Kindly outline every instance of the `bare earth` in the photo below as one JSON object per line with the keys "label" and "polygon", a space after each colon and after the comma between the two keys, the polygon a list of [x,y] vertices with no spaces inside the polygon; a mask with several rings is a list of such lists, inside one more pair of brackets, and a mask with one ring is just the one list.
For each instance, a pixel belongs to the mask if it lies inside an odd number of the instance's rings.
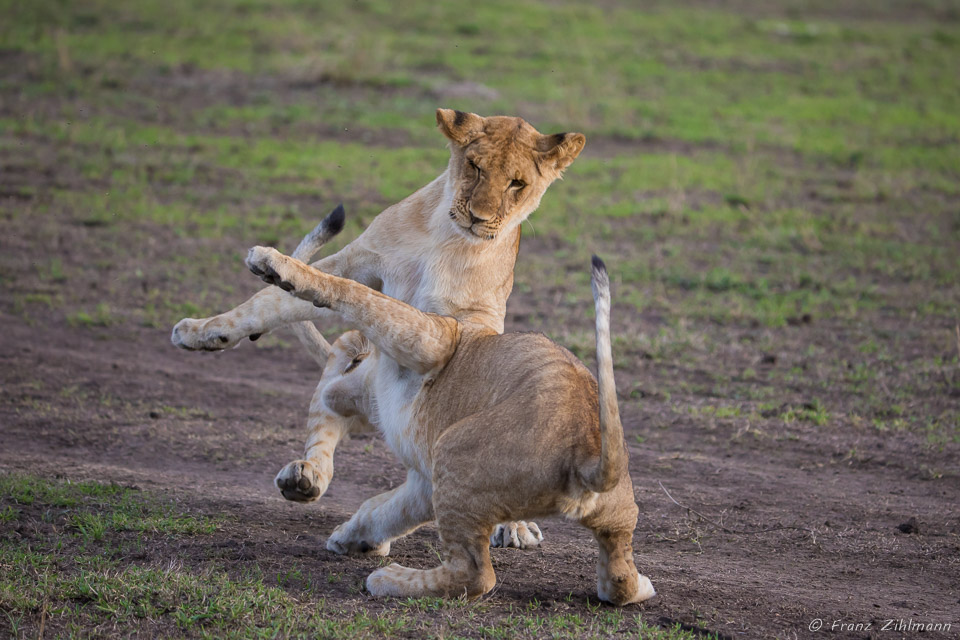
{"label": "bare earth", "polygon": [[[639,567],[653,580],[660,595],[642,607],[646,621],[703,626],[723,637],[806,637],[810,622],[872,623],[874,631],[851,633],[850,637],[907,637],[913,634],[876,632],[887,619],[956,623],[960,603],[960,514],[955,456],[949,452],[932,453],[913,437],[891,438],[845,426],[791,427],[789,437],[778,437],[775,419],[763,434],[745,432],[733,421],[718,420],[708,432],[675,409],[683,402],[652,396],[641,402],[621,402],[641,516],[635,539]],[[292,347],[244,345],[223,355],[181,353],[169,344],[167,331],[127,326],[76,328],[61,320],[28,322],[6,311],[0,314],[0,423],[2,427],[0,470],[113,482],[162,492],[200,512],[226,517],[226,524],[215,534],[169,548],[158,546],[142,562],[163,561],[173,555],[189,566],[216,556],[235,568],[256,564],[267,576],[281,573],[295,563],[312,576],[343,576],[334,582],[321,581],[319,596],[375,612],[385,605],[366,596],[358,586],[378,561],[337,556],[324,548],[325,537],[367,497],[401,483],[403,471],[379,438],[356,437],[338,450],[335,481],[320,502],[305,506],[284,501],[272,485],[273,474],[300,452],[307,404],[317,375],[315,367]],[[550,610],[584,611],[595,594],[595,546],[585,530],[556,518],[541,523],[546,539],[537,551],[497,550],[493,560],[500,584],[485,600],[493,606],[522,605],[536,598]],[[435,564],[436,532],[430,526],[393,545],[393,559],[410,566]],[[618,370],[618,383],[655,388],[658,377],[672,375],[668,366],[646,364],[638,357],[631,368]],[[544,303],[532,294],[513,294],[507,330],[518,330]],[[830,328],[799,326],[796,338],[799,344]],[[915,517],[918,531],[903,534],[897,527]],[[524,251],[541,251],[542,239],[526,240]],[[784,366],[769,355],[760,366]],[[719,358],[753,357],[730,352]]]}

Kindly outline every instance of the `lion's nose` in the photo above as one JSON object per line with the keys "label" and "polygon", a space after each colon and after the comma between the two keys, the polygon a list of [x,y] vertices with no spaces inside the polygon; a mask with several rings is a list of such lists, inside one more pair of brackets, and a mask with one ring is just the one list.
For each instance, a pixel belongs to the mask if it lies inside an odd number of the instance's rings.
{"label": "lion's nose", "polygon": [[487,221],[487,219],[476,216],[473,210],[471,208],[470,213],[470,217],[471,225],[478,224]]}

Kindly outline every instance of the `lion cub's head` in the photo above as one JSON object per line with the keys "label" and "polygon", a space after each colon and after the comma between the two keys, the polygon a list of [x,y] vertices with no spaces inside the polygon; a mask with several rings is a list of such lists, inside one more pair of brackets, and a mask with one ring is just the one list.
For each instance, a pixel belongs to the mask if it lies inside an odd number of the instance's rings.
{"label": "lion cub's head", "polygon": [[452,155],[450,168],[456,181],[456,195],[449,215],[459,230],[467,237],[479,240],[492,240],[505,231],[513,229],[535,210],[547,188],[579,154],[585,145],[585,136],[578,133],[565,133],[542,135],[520,117],[485,117],[448,109],[437,109],[436,116],[439,128],[451,142]]}

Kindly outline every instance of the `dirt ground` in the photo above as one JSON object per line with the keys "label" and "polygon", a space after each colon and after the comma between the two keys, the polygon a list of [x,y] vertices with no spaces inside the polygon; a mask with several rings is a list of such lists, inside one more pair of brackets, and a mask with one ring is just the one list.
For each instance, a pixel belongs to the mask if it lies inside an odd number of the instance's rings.
{"label": "dirt ground", "polygon": [[[667,625],[677,622],[725,637],[807,637],[812,622],[884,625],[884,621],[955,622],[960,600],[960,520],[956,498],[960,484],[955,472],[933,479],[928,469],[956,465],[951,453],[935,454],[915,443],[827,426],[799,432],[792,438],[743,435],[721,424],[708,434],[668,408],[671,403],[651,397],[641,405],[624,402],[623,411],[641,517],[634,540],[639,566],[651,577],[660,595],[642,607],[645,619]],[[325,537],[366,498],[402,482],[403,470],[378,438],[359,436],[341,446],[336,457],[336,478],[321,501],[308,505],[285,502],[271,484],[274,472],[300,452],[306,408],[317,373],[306,357],[282,346],[256,347],[248,343],[221,355],[181,353],[169,344],[167,331],[123,326],[95,329],[72,327],[64,321],[23,320],[6,312],[0,315],[0,374],[2,382],[0,469],[76,479],[95,479],[161,491],[203,513],[228,516],[228,524],[213,536],[173,548],[155,547],[143,561],[161,560],[173,554],[188,565],[214,554],[239,567],[253,563],[270,575],[296,563],[312,576],[342,575],[344,579],[322,585],[322,595],[365,610],[382,606],[357,589],[377,561],[340,557],[324,549]],[[594,593],[595,548],[586,531],[558,518],[540,523],[546,539],[536,551],[497,550],[493,555],[499,583],[487,600],[495,607],[537,600],[562,610],[584,611]],[[429,527],[394,545],[393,558],[405,564],[423,567],[434,562],[435,532]],[[620,381],[670,375],[642,365],[637,370],[617,371]],[[833,632],[834,637],[909,637],[909,632]],[[514,317],[538,306],[518,295],[508,329],[522,328]],[[905,534],[897,527],[915,517],[917,530]]]}

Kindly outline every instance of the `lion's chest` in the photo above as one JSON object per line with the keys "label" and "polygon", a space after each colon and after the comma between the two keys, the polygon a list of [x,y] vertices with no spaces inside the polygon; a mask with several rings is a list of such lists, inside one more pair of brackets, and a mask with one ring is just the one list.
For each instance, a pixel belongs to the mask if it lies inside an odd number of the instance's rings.
{"label": "lion's chest", "polygon": [[451,265],[428,253],[413,260],[399,260],[394,263],[385,275],[382,292],[389,296],[407,303],[424,312],[456,316],[458,311],[472,306],[470,300],[465,300],[462,279],[464,268],[459,265]]}

